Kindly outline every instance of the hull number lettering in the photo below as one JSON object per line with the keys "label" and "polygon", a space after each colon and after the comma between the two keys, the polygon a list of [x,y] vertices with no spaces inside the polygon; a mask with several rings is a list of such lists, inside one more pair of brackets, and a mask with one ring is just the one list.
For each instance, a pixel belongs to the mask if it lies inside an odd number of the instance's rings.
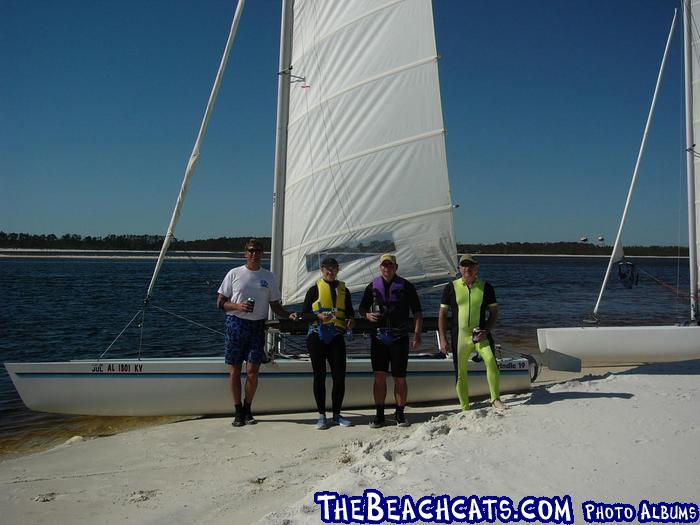
{"label": "hull number lettering", "polygon": [[92,373],[143,373],[143,364],[121,363],[96,363],[92,365]]}

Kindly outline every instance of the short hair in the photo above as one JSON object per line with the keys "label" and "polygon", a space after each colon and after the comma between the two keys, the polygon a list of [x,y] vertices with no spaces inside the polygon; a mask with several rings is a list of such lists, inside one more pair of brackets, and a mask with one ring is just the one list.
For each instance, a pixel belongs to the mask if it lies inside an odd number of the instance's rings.
{"label": "short hair", "polygon": [[329,257],[325,257],[321,262],[321,267],[332,268],[339,268],[339,264],[337,260],[335,258]]}
{"label": "short hair", "polygon": [[251,238],[245,243],[245,248],[251,247],[256,248],[258,248],[262,250],[263,248],[262,242],[256,238]]}

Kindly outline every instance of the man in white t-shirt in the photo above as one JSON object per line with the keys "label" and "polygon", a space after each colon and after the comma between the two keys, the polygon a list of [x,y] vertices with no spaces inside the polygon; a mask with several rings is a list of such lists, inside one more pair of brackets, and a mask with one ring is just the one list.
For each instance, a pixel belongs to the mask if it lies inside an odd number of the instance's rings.
{"label": "man in white t-shirt", "polygon": [[[257,386],[260,364],[265,358],[265,323],[269,308],[280,317],[295,318],[295,314],[291,314],[284,309],[280,303],[281,296],[273,273],[263,268],[261,262],[263,252],[262,245],[257,239],[251,239],[246,243],[245,250],[246,265],[229,270],[218,291],[216,306],[226,312],[225,360],[230,370],[230,385],[236,410],[233,425],[237,427],[256,423],[251,411],[251,406]],[[243,361],[246,361],[246,380],[243,399],[240,379]]]}

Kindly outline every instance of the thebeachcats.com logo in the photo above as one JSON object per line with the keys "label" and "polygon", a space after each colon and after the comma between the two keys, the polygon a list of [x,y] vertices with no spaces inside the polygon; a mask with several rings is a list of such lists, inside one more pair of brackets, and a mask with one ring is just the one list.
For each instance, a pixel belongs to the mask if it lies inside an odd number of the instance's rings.
{"label": "thebeachcats.com logo", "polygon": [[[534,522],[564,524],[574,524],[576,517],[571,495],[547,497],[543,496],[527,496],[516,502],[505,496],[451,496],[447,494],[424,496],[414,500],[410,495],[386,496],[376,489],[366,489],[361,496],[350,496],[331,491],[322,491],[314,493],[314,501],[319,507],[321,520],[325,523],[360,523],[364,524],[425,522],[432,523],[455,523]],[[694,503],[641,501],[638,505],[598,502],[588,500],[581,505],[580,523],[619,523],[623,522],[656,523],[696,523],[700,517],[698,506]]]}

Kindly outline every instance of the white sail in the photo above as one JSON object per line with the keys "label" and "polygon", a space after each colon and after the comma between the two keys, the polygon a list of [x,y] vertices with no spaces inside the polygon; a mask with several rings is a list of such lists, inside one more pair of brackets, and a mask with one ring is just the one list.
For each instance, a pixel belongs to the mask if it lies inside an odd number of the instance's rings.
{"label": "white sail", "polygon": [[341,265],[343,279],[353,291],[368,283],[377,272],[379,253],[396,252],[401,276],[416,280],[448,276],[454,272],[456,251],[446,160],[431,1],[427,0],[369,0],[349,2],[321,2],[317,0],[295,0],[294,7],[292,74],[300,78],[291,85],[284,216],[282,293],[285,304],[302,301],[306,290],[318,277],[319,261],[326,256],[336,257]]}

